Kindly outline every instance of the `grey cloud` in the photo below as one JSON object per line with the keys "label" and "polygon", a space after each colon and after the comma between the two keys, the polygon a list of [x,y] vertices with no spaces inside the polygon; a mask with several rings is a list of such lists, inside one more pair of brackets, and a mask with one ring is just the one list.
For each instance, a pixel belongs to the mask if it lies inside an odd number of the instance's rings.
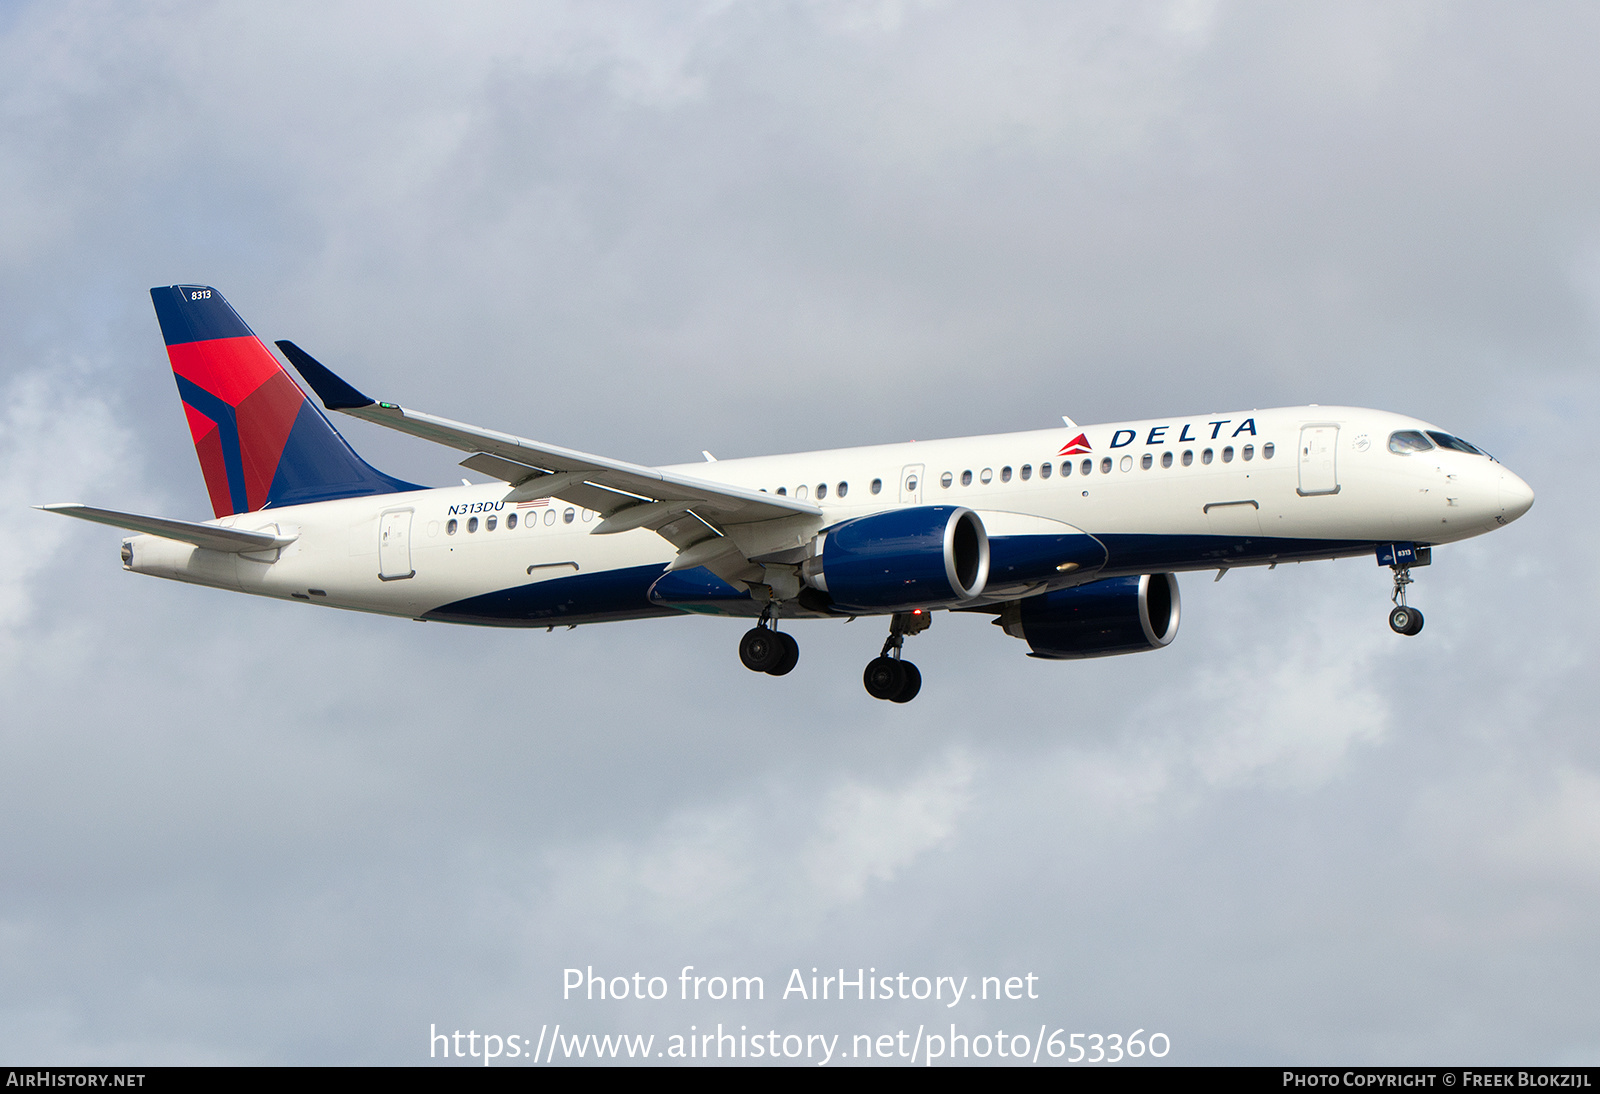
{"label": "grey cloud", "polygon": [[[781,979],[799,966],[1039,973],[1046,1001],[1023,1012],[978,1005],[972,1019],[1169,1033],[1177,1062],[1592,1061],[1596,954],[1595,517],[1587,471],[1596,393],[1596,94],[1586,8],[1160,5],[1014,5],[413,8],[23,5],[0,25],[0,453],[3,658],[0,673],[0,1047],[10,1058],[70,1062],[417,1062],[428,1023],[528,1034],[558,1020],[601,1032],[749,1020],[737,1007],[561,1004],[560,970],[715,968]],[[1409,643],[1386,632],[1387,576],[1368,560],[1183,577],[1183,633],[1161,654],[1045,665],[980,619],[943,617],[911,646],[929,685],[906,710],[869,702],[856,680],[882,636],[874,622],[805,627],[795,675],[757,681],[733,657],[736,627],[698,619],[510,635],[298,609],[122,575],[113,534],[26,510],[31,503],[74,499],[203,517],[206,502],[144,289],[182,279],[217,284],[264,337],[293,337],[364,387],[440,413],[638,460],[726,456],[1239,406],[1345,401],[1420,414],[1480,442],[1533,483],[1540,501],[1514,528],[1439,552],[1416,592],[1428,629]],[[430,448],[352,426],[351,441],[386,471],[440,484],[459,472]],[[863,1032],[925,1019],[898,1003],[875,1013],[763,1009],[759,1020]]]}

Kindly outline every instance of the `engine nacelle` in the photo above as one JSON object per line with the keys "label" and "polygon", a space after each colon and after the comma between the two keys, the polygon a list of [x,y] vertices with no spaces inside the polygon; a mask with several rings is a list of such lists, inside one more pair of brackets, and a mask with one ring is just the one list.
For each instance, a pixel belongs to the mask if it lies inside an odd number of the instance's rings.
{"label": "engine nacelle", "polygon": [[982,520],[969,508],[950,506],[925,506],[884,512],[847,521],[818,536],[813,556],[801,566],[805,582],[828,595],[834,605],[847,610],[885,610],[960,603],[981,596],[987,583],[990,565],[989,541]]}
{"label": "engine nacelle", "polygon": [[1055,659],[1079,659],[1159,649],[1171,643],[1177,632],[1180,614],[1178,583],[1173,573],[1112,578],[1064,589],[1009,603],[1001,618],[1006,633],[1027,640],[1035,657]]}

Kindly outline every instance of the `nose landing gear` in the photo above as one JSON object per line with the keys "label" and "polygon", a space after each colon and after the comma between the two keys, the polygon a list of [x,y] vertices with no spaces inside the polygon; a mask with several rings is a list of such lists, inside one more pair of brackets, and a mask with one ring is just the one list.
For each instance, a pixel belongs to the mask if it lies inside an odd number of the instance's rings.
{"label": "nose landing gear", "polygon": [[908,703],[919,693],[922,681],[920,672],[914,664],[900,659],[905,637],[919,633],[931,626],[931,614],[922,608],[913,611],[894,614],[891,619],[890,633],[884,644],[880,656],[868,663],[863,675],[864,686],[872,697],[897,703]]}
{"label": "nose landing gear", "polygon": [[752,671],[778,676],[785,675],[794,669],[799,659],[798,642],[790,635],[776,630],[774,615],[770,604],[762,614],[757,626],[742,636],[739,648],[741,662]]}
{"label": "nose landing gear", "polygon": [[1389,615],[1389,625],[1395,633],[1406,636],[1414,636],[1422,630],[1424,623],[1424,618],[1421,612],[1407,605],[1406,600],[1406,587],[1413,582],[1409,566],[1391,566],[1394,577],[1394,587],[1391,599],[1395,605]]}

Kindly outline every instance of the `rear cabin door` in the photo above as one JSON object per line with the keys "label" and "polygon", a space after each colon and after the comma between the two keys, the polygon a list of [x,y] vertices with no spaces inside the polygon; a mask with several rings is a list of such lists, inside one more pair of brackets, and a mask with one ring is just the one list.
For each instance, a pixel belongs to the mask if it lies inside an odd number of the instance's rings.
{"label": "rear cabin door", "polygon": [[1336,445],[1339,429],[1338,425],[1307,425],[1301,429],[1299,452],[1299,482],[1298,493],[1303,496],[1338,494],[1340,487],[1337,479],[1336,462]]}
{"label": "rear cabin door", "polygon": [[413,509],[385,512],[380,519],[380,541],[379,545],[380,579],[386,581],[406,579],[414,576],[415,572],[411,564],[409,543]]}
{"label": "rear cabin door", "polygon": [[900,483],[900,502],[904,504],[921,505],[924,465],[918,465],[908,465],[903,468]]}

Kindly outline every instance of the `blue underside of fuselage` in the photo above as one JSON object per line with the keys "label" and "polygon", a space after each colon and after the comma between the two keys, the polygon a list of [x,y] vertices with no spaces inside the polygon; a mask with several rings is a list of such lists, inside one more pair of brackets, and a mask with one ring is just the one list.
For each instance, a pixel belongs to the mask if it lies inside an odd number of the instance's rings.
{"label": "blue underside of fuselage", "polygon": [[[677,607],[651,602],[650,589],[663,575],[665,567],[658,564],[548,579],[460,600],[423,613],[423,619],[490,626],[529,627],[575,624],[669,616],[707,610],[704,606],[687,604]],[[1183,535],[1103,534],[1095,537],[1107,548],[1108,559],[1096,578],[1357,556],[1371,553],[1377,545],[1372,541]],[[754,615],[760,610],[746,596],[718,606],[717,614]]]}

